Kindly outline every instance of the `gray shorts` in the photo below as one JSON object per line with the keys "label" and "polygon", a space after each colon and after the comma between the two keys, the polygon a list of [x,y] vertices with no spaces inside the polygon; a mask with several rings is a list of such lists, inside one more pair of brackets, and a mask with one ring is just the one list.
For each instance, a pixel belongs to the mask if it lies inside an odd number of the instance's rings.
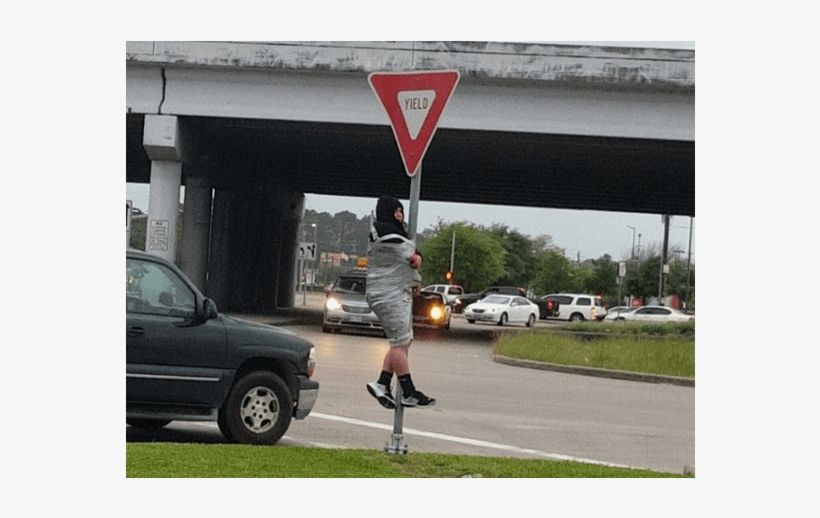
{"label": "gray shorts", "polygon": [[412,293],[410,289],[402,291],[390,300],[384,300],[374,301],[368,296],[368,302],[376,315],[378,316],[386,336],[387,336],[390,347],[409,346],[413,338],[412,315]]}

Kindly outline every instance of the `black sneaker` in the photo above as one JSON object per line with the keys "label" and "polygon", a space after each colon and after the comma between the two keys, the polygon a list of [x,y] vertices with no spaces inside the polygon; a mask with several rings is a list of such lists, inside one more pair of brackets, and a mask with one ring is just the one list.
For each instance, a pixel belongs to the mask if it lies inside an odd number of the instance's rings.
{"label": "black sneaker", "polygon": [[419,391],[417,389],[411,396],[407,397],[402,397],[402,406],[409,407],[430,407],[435,406],[436,400],[432,398],[429,398]]}
{"label": "black sneaker", "polygon": [[377,382],[372,382],[367,384],[367,390],[382,406],[388,409],[395,409],[396,405],[395,400],[391,392],[391,387],[383,385]]}

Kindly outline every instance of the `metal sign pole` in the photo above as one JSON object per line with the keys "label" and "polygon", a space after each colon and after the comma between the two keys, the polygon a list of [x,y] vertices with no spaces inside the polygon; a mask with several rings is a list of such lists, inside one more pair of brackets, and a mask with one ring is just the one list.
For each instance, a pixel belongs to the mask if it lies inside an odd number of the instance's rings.
{"label": "metal sign pole", "polygon": [[412,178],[411,176],[409,218],[409,235],[411,240],[416,241],[418,212],[418,208],[420,193],[420,188],[422,169],[423,168],[420,162]]}
{"label": "metal sign pole", "polygon": [[[402,395],[401,383],[397,383],[396,392],[396,407],[394,411],[394,419],[393,432],[391,436],[391,442],[385,446],[385,452],[395,454],[407,454],[408,449],[406,444],[402,445],[403,437],[403,406],[401,405]],[[415,173],[411,178],[408,232],[411,240],[416,241],[418,214],[418,206],[420,194],[421,172],[421,163],[419,163]],[[410,316],[411,334],[413,318],[411,305],[410,312]]]}

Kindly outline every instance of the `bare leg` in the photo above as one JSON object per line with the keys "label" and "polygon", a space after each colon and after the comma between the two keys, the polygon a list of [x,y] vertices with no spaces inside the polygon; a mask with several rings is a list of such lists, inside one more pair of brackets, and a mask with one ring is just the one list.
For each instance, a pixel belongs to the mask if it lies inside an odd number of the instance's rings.
{"label": "bare leg", "polygon": [[383,364],[383,370],[394,373],[398,376],[402,376],[411,372],[410,371],[408,357],[409,350],[409,345],[407,346],[403,346],[391,347],[385,356]]}

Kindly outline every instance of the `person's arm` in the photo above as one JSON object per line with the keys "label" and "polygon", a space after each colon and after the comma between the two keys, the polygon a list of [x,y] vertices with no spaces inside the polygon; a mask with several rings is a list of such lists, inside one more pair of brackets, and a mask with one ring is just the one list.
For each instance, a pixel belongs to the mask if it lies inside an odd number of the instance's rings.
{"label": "person's arm", "polygon": [[423,256],[416,249],[416,251],[411,257],[410,264],[411,262],[411,267],[415,269],[419,269],[421,265],[423,260]]}

